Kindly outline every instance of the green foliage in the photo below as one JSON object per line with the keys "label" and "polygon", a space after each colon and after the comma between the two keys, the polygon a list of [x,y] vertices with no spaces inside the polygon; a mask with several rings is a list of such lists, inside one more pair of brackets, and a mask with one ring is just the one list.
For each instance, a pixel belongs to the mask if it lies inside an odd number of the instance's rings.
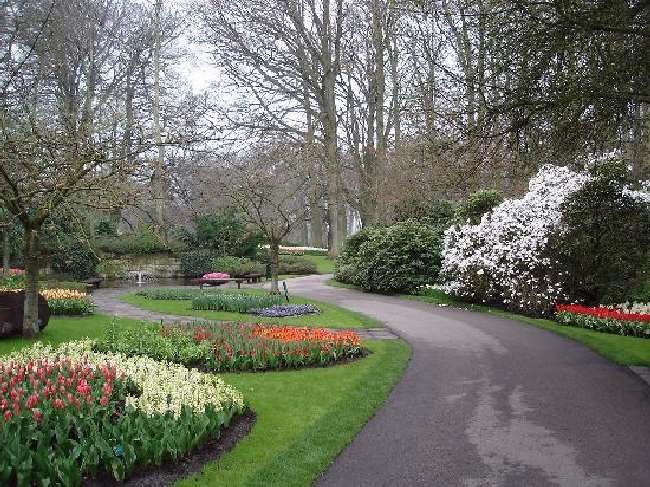
{"label": "green foliage", "polygon": [[91,314],[92,314],[94,310],[92,303],[89,298],[56,299],[48,299],[47,302],[51,315],[81,316]]}
{"label": "green foliage", "polygon": [[555,319],[560,325],[580,327],[600,332],[642,338],[650,339],[650,323],[642,321],[623,320],[607,317],[601,317],[584,314],[563,311],[555,313]]}
{"label": "green foliage", "polygon": [[361,246],[372,239],[375,231],[374,227],[365,227],[355,234],[347,238],[344,242],[342,248],[337,257],[335,266],[334,277],[336,281],[347,284],[354,285],[355,279],[359,265],[358,264],[358,258]]}
{"label": "green foliage", "polygon": [[[203,414],[196,414],[188,406],[183,406],[181,413],[176,419],[172,414],[150,414],[124,405],[128,389],[118,380],[114,380],[112,398],[107,406],[101,406],[97,400],[89,405],[84,404],[79,411],[70,405],[58,410],[44,402],[39,409],[43,417],[37,422],[32,417],[32,413],[28,412],[6,423],[0,431],[0,441],[7,454],[0,456],[0,482],[4,485],[81,485],[83,476],[94,476],[105,470],[118,481],[123,481],[137,466],[156,465],[175,460],[218,434],[221,426],[229,423],[235,412],[231,410],[218,411],[209,405]],[[116,420],[115,410],[123,411]]]}
{"label": "green foliage", "polygon": [[309,256],[327,256],[328,254],[328,250],[326,249],[317,249],[314,248],[310,249],[305,249],[304,251],[304,255]]}
{"label": "green foliage", "polygon": [[303,257],[284,255],[279,257],[279,268],[278,270],[279,274],[300,275],[308,275],[317,273],[317,267],[315,263]]}
{"label": "green foliage", "polygon": [[[287,255],[279,255],[279,267],[278,272],[279,274],[300,275],[309,275],[318,273],[317,264],[312,260],[303,256]],[[259,257],[261,262],[270,263],[270,253],[267,249],[264,253],[260,253]]]}
{"label": "green foliage", "polygon": [[86,292],[88,289],[87,283],[83,282],[69,281],[60,281],[48,279],[39,283],[39,287],[41,290],[52,289],[61,289],[78,291],[82,292]]}
{"label": "green foliage", "polygon": [[234,212],[229,210],[219,213],[194,217],[195,233],[182,228],[179,232],[179,237],[185,244],[189,248],[210,250],[214,256],[225,256],[229,255],[238,256],[255,257],[258,245],[263,241],[260,233],[248,231],[244,221]]}
{"label": "green foliage", "polygon": [[601,167],[601,173],[588,182],[565,202],[560,230],[549,240],[548,255],[556,265],[555,271],[557,282],[561,283],[569,301],[580,302],[587,305],[612,304],[626,301],[648,276],[644,272],[650,257],[650,206],[623,193],[627,181],[616,171],[607,172]]}
{"label": "green foliage", "polygon": [[95,275],[96,267],[99,261],[98,257],[91,247],[87,243],[73,238],[69,238],[63,243],[52,257],[51,264],[54,271],[64,274],[68,274],[78,280],[83,280]]}
{"label": "green foliage", "polygon": [[95,236],[115,236],[117,233],[117,226],[113,221],[109,220],[99,220],[95,225]]}
{"label": "green foliage", "polygon": [[[86,292],[88,287],[85,282],[67,281],[59,281],[48,279],[39,281],[39,290],[54,289],[60,289],[73,290],[82,292]],[[25,280],[23,275],[16,275],[12,276],[8,276],[4,277],[0,276],[0,289],[24,289]]]}
{"label": "green foliage", "polygon": [[387,227],[366,229],[361,235],[348,239],[340,256],[337,261],[336,279],[359,286],[366,291],[385,293],[414,293],[421,285],[434,283],[439,274],[441,263],[441,231],[435,227],[410,220]]}
{"label": "green foliage", "polygon": [[212,271],[217,272],[226,273],[233,277],[239,277],[251,274],[265,274],[265,266],[261,263],[253,261],[245,257],[223,256],[225,257],[219,257],[212,260]]}
{"label": "green foliage", "polygon": [[[322,366],[361,356],[363,351],[357,336],[346,332],[332,332],[329,338],[318,338],[321,334],[297,328],[230,323],[198,323],[178,325],[150,326],[138,331],[134,330],[116,334],[108,332],[103,340],[98,341],[95,346],[98,351],[122,353],[128,355],[145,355],[156,360],[167,361],[214,371],[251,371],[283,369],[317,365]],[[287,338],[281,340],[273,337],[276,333]],[[261,336],[269,332],[272,336]],[[305,335],[296,337],[296,333]]]}
{"label": "green foliage", "polygon": [[423,201],[414,198],[403,202],[395,208],[395,222],[403,222],[412,219],[435,226],[445,229],[453,223],[455,215],[455,204],[450,201],[441,199],[430,201]]}
{"label": "green foliage", "polygon": [[25,281],[24,275],[15,275],[11,274],[13,275],[8,275],[4,276],[0,275],[0,289],[24,289],[24,285]]}
{"label": "green foliage", "polygon": [[117,236],[106,236],[97,239],[97,245],[99,249],[105,253],[117,256],[128,255],[146,255],[160,253],[164,253],[177,250],[177,249],[164,242],[158,234],[149,226],[144,225],[136,233]]}
{"label": "green foliage", "polygon": [[220,292],[218,291],[202,290],[198,288],[154,288],[150,289],[143,289],[135,293],[137,296],[141,296],[153,300],[191,300],[198,296],[208,293],[215,292]]}
{"label": "green foliage", "polygon": [[96,270],[97,274],[104,276],[109,279],[119,279],[127,277],[130,264],[128,260],[122,259],[104,259],[97,265]]}
{"label": "green foliage", "polygon": [[214,251],[209,249],[197,249],[192,251],[183,252],[179,255],[180,259],[180,270],[185,275],[194,277],[203,275],[212,271],[212,263],[215,256]]}
{"label": "green foliage", "polygon": [[223,311],[230,312],[246,313],[248,310],[256,308],[264,308],[284,303],[284,298],[279,295],[259,295],[226,293],[216,293],[204,293],[197,296],[192,300],[192,309],[197,310]]}
{"label": "green foliage", "polygon": [[479,223],[482,216],[503,202],[503,196],[499,191],[491,189],[477,191],[468,196],[467,199],[460,203],[456,209],[455,216],[457,220],[463,223],[468,221],[474,225]]}

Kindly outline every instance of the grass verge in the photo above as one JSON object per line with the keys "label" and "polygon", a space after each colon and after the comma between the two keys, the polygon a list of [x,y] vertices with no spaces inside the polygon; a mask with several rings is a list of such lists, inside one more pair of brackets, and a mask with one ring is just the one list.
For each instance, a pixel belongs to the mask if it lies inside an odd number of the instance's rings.
{"label": "grass verge", "polygon": [[433,304],[457,307],[491,314],[541,328],[572,339],[582,343],[599,354],[621,365],[650,366],[650,339],[638,338],[604,333],[577,327],[560,325],[551,320],[545,319],[533,318],[487,306],[474,305],[457,301],[452,297],[440,292],[431,292],[430,295],[422,296],[404,295],[403,298],[413,300],[421,301]]}
{"label": "grass verge", "polygon": [[300,257],[312,262],[316,265],[318,274],[334,274],[335,260],[328,256],[320,255],[305,255]]}
{"label": "grass verge", "polygon": [[[365,342],[372,353],[366,358],[338,366],[266,373],[228,373],[220,374],[226,381],[239,389],[257,415],[257,421],[251,433],[217,461],[206,465],[202,472],[179,482],[180,486],[209,485],[246,486],[261,485],[273,487],[309,486],[328,466],[382,404],[407,365],[410,355],[408,344],[400,340],[375,341]],[[78,318],[58,317],[53,319],[39,339],[52,343],[100,335],[113,318],[108,316],[97,315]],[[20,338],[0,341],[0,354],[20,349],[33,343]],[[126,327],[139,326],[137,321],[117,318],[118,325]]]}
{"label": "grass verge", "polygon": [[[166,314],[195,317],[212,320],[231,321],[254,323],[284,324],[292,326],[326,327],[331,328],[379,328],[383,326],[381,322],[370,317],[341,308],[327,303],[311,300],[307,300],[297,296],[291,297],[291,303],[310,303],[315,305],[321,310],[321,314],[279,318],[269,318],[246,314],[230,312],[223,312],[200,310],[193,310],[189,300],[152,300],[132,293],[121,296],[120,299],[139,308]],[[268,292],[260,289],[249,289],[245,290],[229,290],[226,292],[264,293]]]}
{"label": "grass verge", "polygon": [[325,284],[329,286],[337,288],[352,289],[361,290],[361,288],[352,284],[345,283],[334,280],[336,279],[331,278],[326,281]]}
{"label": "grass verge", "polygon": [[408,361],[409,349],[404,342],[396,340],[366,342],[373,354],[356,362],[328,368],[257,374],[222,374],[225,380],[238,388],[250,402],[251,407],[257,413],[257,422],[251,433],[219,461],[205,467],[203,472],[179,483],[181,486],[208,485],[288,487],[308,486],[352,439],[382,403],[401,375]]}

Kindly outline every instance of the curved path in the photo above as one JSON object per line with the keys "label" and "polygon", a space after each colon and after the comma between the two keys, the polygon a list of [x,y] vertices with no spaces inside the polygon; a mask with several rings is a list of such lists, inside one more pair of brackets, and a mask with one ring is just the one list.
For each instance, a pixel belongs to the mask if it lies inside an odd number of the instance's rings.
{"label": "curved path", "polygon": [[378,318],[412,345],[412,359],[404,375],[383,406],[317,482],[321,486],[351,487],[356,486],[611,486],[639,487],[650,485],[650,388],[635,374],[602,358],[582,345],[544,330],[485,314],[432,306],[426,304],[325,286],[323,275],[292,279],[289,286],[292,292],[339,305]]}
{"label": "curved path", "polygon": [[[650,485],[650,387],[628,369],[609,362],[580,344],[540,329],[485,314],[432,306],[427,304],[325,286],[326,275],[291,279],[289,286],[291,292],[345,307],[378,318],[412,345],[412,359],[404,375],[383,406],[317,482],[319,486],[335,487],[378,486],[609,486],[639,487]],[[108,290],[96,294],[95,300],[115,301]],[[111,309],[116,315],[132,310]],[[144,319],[153,317],[148,311]]]}

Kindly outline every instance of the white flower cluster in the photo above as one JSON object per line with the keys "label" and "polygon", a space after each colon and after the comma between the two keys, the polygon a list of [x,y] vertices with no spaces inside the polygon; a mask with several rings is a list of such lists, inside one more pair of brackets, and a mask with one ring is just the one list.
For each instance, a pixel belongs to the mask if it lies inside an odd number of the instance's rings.
{"label": "white flower cluster", "polygon": [[213,374],[202,373],[195,369],[189,369],[181,365],[159,361],[143,356],[130,357],[117,353],[100,353],[92,351],[93,342],[88,340],[63,343],[56,348],[37,342],[31,347],[15,353],[9,358],[19,361],[35,360],[48,358],[54,360],[58,357],[68,357],[74,362],[81,362],[85,360],[92,365],[102,365],[108,362],[116,367],[119,373],[124,372],[142,391],[138,397],[132,396],[127,397],[127,404],[150,414],[172,412],[176,418],[180,415],[182,406],[188,406],[198,413],[203,413],[209,404],[217,411],[234,407],[243,411],[244,403],[241,393]]}
{"label": "white flower cluster", "polygon": [[564,295],[561,286],[551,281],[545,271],[552,263],[549,257],[544,257],[544,250],[552,233],[560,224],[562,216],[561,205],[568,197],[581,188],[591,178],[586,172],[575,172],[566,167],[544,166],[529,183],[529,190],[522,198],[506,200],[484,216],[478,225],[453,226],[445,232],[442,273],[446,280],[445,287],[451,293],[464,298],[487,303],[500,303],[512,308],[528,311],[543,312]]}
{"label": "white flower cluster", "polygon": [[639,189],[635,190],[628,188],[623,188],[623,195],[628,196],[641,203],[645,203],[650,205],[650,181],[639,181]]}
{"label": "white flower cluster", "polygon": [[624,303],[616,304],[615,308],[625,313],[632,314],[650,314],[650,303],[634,302],[630,303],[629,301]]}

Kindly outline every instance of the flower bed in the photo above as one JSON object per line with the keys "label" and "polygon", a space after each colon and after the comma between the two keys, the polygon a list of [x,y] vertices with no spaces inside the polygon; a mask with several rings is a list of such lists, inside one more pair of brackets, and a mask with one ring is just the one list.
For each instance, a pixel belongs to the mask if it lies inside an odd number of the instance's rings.
{"label": "flower bed", "polygon": [[557,304],[556,309],[555,317],[558,324],[586,328],[602,332],[644,338],[650,338],[650,314],[646,314],[627,312],[619,309],[602,307],[589,307],[573,304]]}
{"label": "flower bed", "polygon": [[249,309],[247,313],[265,317],[280,317],[299,316],[309,314],[316,314],[320,313],[320,309],[313,305],[309,304],[287,304],[285,305],[274,305],[270,307],[253,309]]}
{"label": "flower bed", "polygon": [[86,293],[75,290],[67,289],[46,289],[40,292],[48,302],[48,306],[52,315],[83,315],[92,314],[94,307],[89,297]]}
{"label": "flower bed", "polygon": [[147,299],[156,300],[191,300],[198,296],[208,293],[215,292],[220,292],[215,290],[203,290],[196,288],[155,288],[151,289],[146,289],[140,290],[135,293],[137,296],[141,296]]}
{"label": "flower bed", "polygon": [[36,343],[33,347],[14,354],[0,365],[0,442],[5,452],[0,457],[0,485],[29,485],[34,482],[69,485],[79,485],[83,476],[95,476],[107,473],[117,480],[123,480],[137,467],[177,459],[211,438],[218,436],[221,426],[228,424],[233,416],[242,412],[244,407],[242,395],[215,376],[188,369],[180,365],[158,362],[146,357],[129,357],[119,354],[94,352],[90,341],[67,343],[55,348]]}
{"label": "flower bed", "polygon": [[245,294],[223,293],[215,293],[207,294],[197,295],[192,301],[192,309],[197,310],[206,310],[245,313],[252,309],[261,308],[265,308],[282,303],[284,298],[278,295],[257,295]]}
{"label": "flower bed", "polygon": [[104,339],[96,343],[96,349],[103,351],[112,351],[129,354],[142,354],[156,359],[170,361],[214,371],[225,371],[246,370],[253,371],[292,368],[307,366],[322,366],[362,356],[364,352],[359,336],[354,332],[330,331],[325,329],[226,323],[211,323],[207,324],[150,326],[136,331],[119,332],[109,328]]}

